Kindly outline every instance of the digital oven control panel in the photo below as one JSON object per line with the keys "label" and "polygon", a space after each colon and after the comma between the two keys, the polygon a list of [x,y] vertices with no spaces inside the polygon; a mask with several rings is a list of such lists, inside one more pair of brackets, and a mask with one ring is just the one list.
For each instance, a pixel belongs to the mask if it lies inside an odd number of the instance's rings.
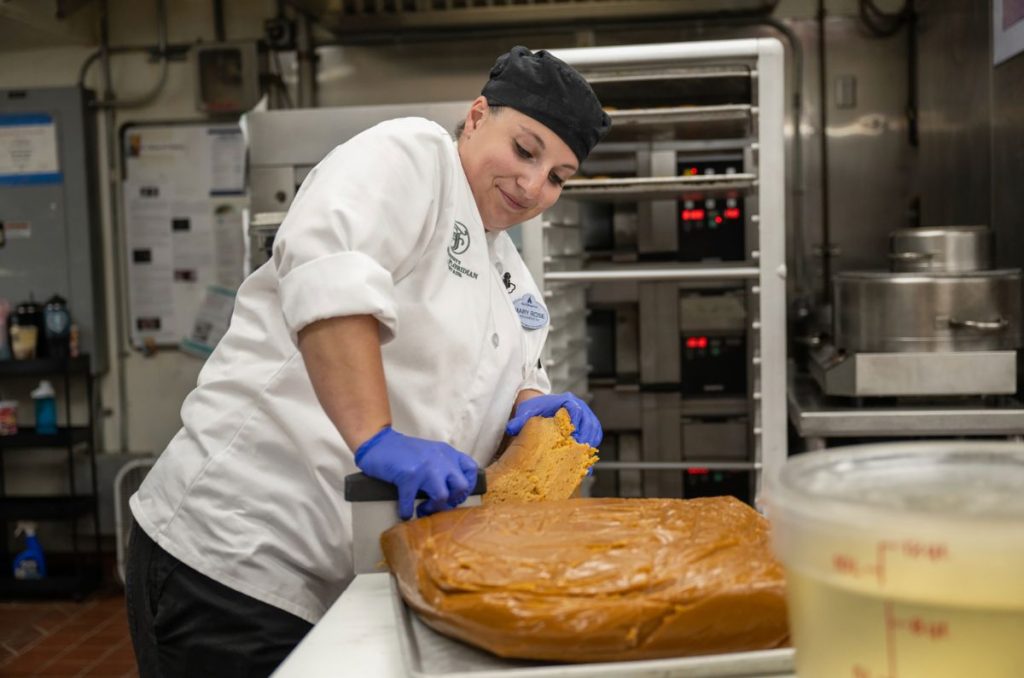
{"label": "digital oven control panel", "polygon": [[[744,241],[745,221],[743,198],[738,196],[687,198],[678,201],[679,261],[741,261],[745,259],[745,245]],[[683,176],[731,174],[743,172],[740,159],[728,160],[688,161],[684,159],[679,162],[678,173]]]}
{"label": "digital oven control panel", "polygon": [[681,390],[684,396],[745,396],[747,387],[746,358],[746,337],[740,334],[708,335],[691,335],[682,337],[681,365],[682,371]]}

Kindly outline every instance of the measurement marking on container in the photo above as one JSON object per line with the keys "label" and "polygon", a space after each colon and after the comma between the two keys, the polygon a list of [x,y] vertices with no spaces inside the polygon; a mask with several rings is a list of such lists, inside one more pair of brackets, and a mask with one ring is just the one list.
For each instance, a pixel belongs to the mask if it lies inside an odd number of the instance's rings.
{"label": "measurement marking on container", "polygon": [[950,634],[950,627],[948,621],[940,619],[928,619],[918,615],[906,617],[897,617],[894,611],[894,602],[886,600],[884,604],[885,650],[887,669],[886,673],[875,673],[862,664],[855,664],[851,669],[851,678],[898,678],[897,643],[896,633],[901,631],[914,636],[930,638],[934,642],[942,641],[948,638]]}
{"label": "measurement marking on container", "polygon": [[862,562],[852,555],[841,553],[832,554],[832,566],[836,572],[855,577],[874,577],[880,586],[886,584],[887,558],[899,554],[908,559],[935,563],[945,559],[949,556],[948,546],[941,542],[924,542],[911,539],[899,541],[879,541],[876,545],[876,552],[874,562]]}

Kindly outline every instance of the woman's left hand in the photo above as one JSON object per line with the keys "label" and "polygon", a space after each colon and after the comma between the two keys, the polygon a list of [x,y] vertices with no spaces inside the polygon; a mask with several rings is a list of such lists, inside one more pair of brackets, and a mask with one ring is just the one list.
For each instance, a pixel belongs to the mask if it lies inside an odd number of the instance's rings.
{"label": "woman's left hand", "polygon": [[512,418],[505,429],[510,436],[517,435],[529,419],[536,416],[553,417],[563,406],[567,411],[575,429],[572,436],[579,442],[597,448],[603,439],[603,430],[597,417],[587,404],[573,393],[543,395],[531,398],[522,402],[516,407]]}

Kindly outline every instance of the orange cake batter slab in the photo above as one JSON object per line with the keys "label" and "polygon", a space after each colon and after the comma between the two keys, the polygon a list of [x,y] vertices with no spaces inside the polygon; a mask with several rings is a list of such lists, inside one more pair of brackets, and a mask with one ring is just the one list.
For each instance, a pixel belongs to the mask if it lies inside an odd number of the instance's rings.
{"label": "orange cake batter slab", "polygon": [[397,525],[382,535],[383,550],[404,599],[432,629],[503,657],[574,662],[637,660],[777,648],[788,643],[783,573],[770,551],[767,521],[754,510],[731,496],[688,500],[652,499],[583,499],[464,508]]}

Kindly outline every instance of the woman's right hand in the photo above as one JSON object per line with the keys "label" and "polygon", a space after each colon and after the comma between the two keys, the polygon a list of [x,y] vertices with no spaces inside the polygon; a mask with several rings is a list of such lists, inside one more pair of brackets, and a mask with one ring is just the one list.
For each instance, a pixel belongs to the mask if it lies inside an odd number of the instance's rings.
{"label": "woman's right hand", "polygon": [[416,495],[422,490],[429,498],[420,505],[417,514],[421,517],[456,507],[464,501],[476,484],[478,467],[472,458],[445,443],[404,435],[386,426],[375,435],[360,445],[355,454],[356,465],[369,476],[394,484],[398,490],[398,505],[400,517],[404,520],[412,518]]}

